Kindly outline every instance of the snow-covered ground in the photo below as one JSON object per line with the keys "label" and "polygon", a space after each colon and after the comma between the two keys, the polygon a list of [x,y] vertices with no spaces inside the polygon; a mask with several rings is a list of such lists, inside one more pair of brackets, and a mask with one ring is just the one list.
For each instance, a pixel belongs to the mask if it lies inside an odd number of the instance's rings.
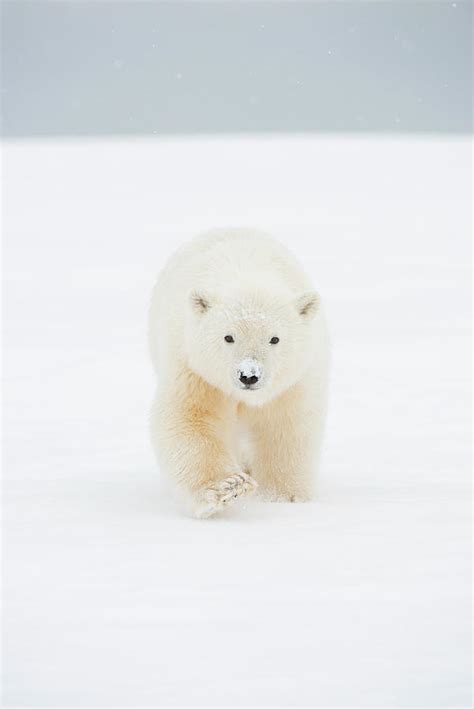
{"label": "snow-covered ground", "polygon": [[[6,236],[4,566],[5,659],[4,706],[246,706],[447,707],[470,706],[469,485],[470,344],[469,325],[470,153],[467,139],[318,138],[228,138],[8,143],[4,149],[4,221]],[[199,230],[220,225],[250,225],[273,231],[304,260],[327,304],[334,344],[331,406],[319,501],[305,505],[273,505],[253,500],[209,521],[185,518],[165,492],[149,446],[146,422],[154,384],[146,347],[146,313],[155,274],[176,246]]]}

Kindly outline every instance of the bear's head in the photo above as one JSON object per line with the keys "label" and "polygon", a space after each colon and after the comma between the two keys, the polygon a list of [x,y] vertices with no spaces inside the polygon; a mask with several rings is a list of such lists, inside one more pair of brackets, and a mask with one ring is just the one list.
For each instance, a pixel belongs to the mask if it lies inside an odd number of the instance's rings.
{"label": "bear's head", "polygon": [[319,298],[316,292],[305,292],[298,295],[275,293],[228,293],[223,296],[196,289],[190,294],[186,332],[186,348],[190,367],[206,381],[236,399],[249,405],[260,406],[284,391],[303,378],[311,364],[315,343],[313,321],[319,310]]}

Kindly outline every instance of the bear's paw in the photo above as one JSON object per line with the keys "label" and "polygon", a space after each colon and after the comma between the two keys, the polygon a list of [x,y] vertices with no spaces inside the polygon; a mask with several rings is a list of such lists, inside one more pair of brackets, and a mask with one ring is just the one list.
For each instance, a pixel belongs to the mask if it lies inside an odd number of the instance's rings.
{"label": "bear's paw", "polygon": [[248,474],[243,472],[231,475],[213,484],[209,487],[205,489],[201,495],[201,499],[196,508],[195,512],[196,518],[207,518],[215,514],[234,502],[240,497],[254,492],[257,487],[256,481]]}

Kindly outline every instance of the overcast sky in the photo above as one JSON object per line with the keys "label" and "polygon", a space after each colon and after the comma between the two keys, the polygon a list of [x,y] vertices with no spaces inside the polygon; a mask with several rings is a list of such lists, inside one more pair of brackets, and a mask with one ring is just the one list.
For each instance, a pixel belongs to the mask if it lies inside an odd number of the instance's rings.
{"label": "overcast sky", "polygon": [[470,2],[114,2],[22,2],[3,2],[3,131],[6,136],[254,132],[361,131],[465,133],[471,131],[471,70],[472,8]]}

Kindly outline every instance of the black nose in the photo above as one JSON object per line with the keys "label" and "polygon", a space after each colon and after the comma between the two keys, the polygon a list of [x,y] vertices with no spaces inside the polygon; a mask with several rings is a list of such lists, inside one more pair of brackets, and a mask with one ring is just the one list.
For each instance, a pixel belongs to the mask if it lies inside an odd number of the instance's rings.
{"label": "black nose", "polygon": [[249,377],[245,376],[242,372],[239,378],[242,383],[246,386],[249,386],[254,384],[257,383],[259,378],[257,376],[253,375]]}

